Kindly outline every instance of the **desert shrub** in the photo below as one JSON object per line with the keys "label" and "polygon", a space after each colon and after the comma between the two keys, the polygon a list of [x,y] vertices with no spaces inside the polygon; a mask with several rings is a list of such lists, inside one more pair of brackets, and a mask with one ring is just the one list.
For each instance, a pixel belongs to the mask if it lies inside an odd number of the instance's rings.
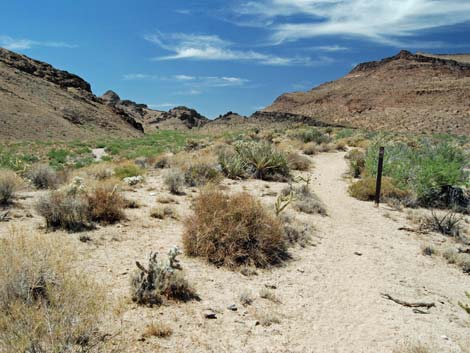
{"label": "desert shrub", "polygon": [[64,191],[52,191],[47,194],[40,197],[36,205],[36,209],[39,214],[45,218],[47,228],[52,230],[63,229],[74,232],[89,229],[92,227],[87,196],[83,194],[78,194],[68,193]]}
{"label": "desert shrub", "polygon": [[[432,197],[428,197],[435,194],[441,190],[444,186],[464,186],[468,185],[468,172],[465,167],[469,164],[468,155],[465,154],[462,149],[447,142],[441,142],[435,145],[425,141],[413,148],[403,143],[385,143],[385,151],[383,175],[390,177],[399,188],[412,190],[416,195],[422,206],[434,206]],[[376,175],[378,152],[380,142],[376,142],[369,147],[366,154],[366,173],[372,176]]]}
{"label": "desert shrub", "polygon": [[132,299],[139,304],[152,306],[162,304],[165,298],[170,300],[187,301],[194,299],[199,299],[194,290],[183,276],[180,263],[176,258],[181,252],[177,247],[173,247],[168,253],[167,259],[159,260],[156,253],[151,253],[149,258],[148,267],[146,268],[138,262],[136,262],[138,269],[133,275],[131,279],[131,289]]}
{"label": "desert shrub", "polygon": [[254,298],[252,292],[248,290],[245,290],[240,293],[239,298],[240,301],[243,306],[247,306],[252,304],[254,300]]}
{"label": "desert shrub", "polygon": [[359,150],[355,149],[352,150],[346,154],[345,158],[349,161],[349,171],[350,175],[354,178],[357,178],[361,176],[365,168],[365,153]]}
{"label": "desert shrub", "polygon": [[263,268],[278,264],[288,258],[282,227],[279,221],[271,216],[267,212],[256,199],[246,193],[242,193],[231,196],[212,190],[204,190],[195,200],[193,205],[194,213],[185,220],[185,231],[183,237],[184,251],[190,256],[199,256],[216,265],[234,268],[246,265]]}
{"label": "desert shrub", "polygon": [[192,164],[186,169],[184,175],[186,185],[193,187],[198,186],[203,186],[209,183],[218,183],[221,179],[221,175],[218,169],[213,165],[209,163],[201,162],[196,163]]}
{"label": "desert shrub", "polygon": [[153,218],[161,219],[162,220],[166,218],[177,218],[175,212],[173,208],[169,206],[166,206],[162,207],[155,207],[151,209],[150,216]]}
{"label": "desert shrub", "polygon": [[141,176],[144,174],[144,170],[140,167],[134,164],[130,163],[126,163],[119,166],[114,169],[114,173],[117,178],[121,179],[121,180],[125,178]]}
{"label": "desert shrub", "polygon": [[315,128],[311,128],[307,130],[303,130],[295,134],[295,137],[305,143],[313,142],[317,144],[327,143],[331,142],[331,138],[326,134],[323,133],[319,130]]}
{"label": "desert shrub", "polygon": [[244,179],[247,175],[247,165],[240,155],[239,155],[233,151],[221,151],[218,155],[218,161],[221,168],[223,174],[227,177],[231,179]]}
{"label": "desert shrub", "polygon": [[143,334],[143,337],[153,337],[166,338],[172,335],[174,333],[173,332],[172,328],[165,324],[161,322],[154,322],[149,325],[146,328]]}
{"label": "desert shrub", "polygon": [[74,256],[70,246],[64,244],[63,238],[59,241],[50,236],[27,234],[16,232],[0,241],[0,308],[0,352],[83,352],[100,351],[98,326],[104,310],[105,295],[103,289],[87,277],[86,273],[77,271],[73,265]]}
{"label": "desert shrub", "polygon": [[19,179],[15,173],[11,171],[4,170],[0,170],[0,205],[8,205],[13,202],[14,197],[19,185]]}
{"label": "desert shrub", "polygon": [[316,214],[325,215],[327,214],[325,205],[323,203],[310,189],[307,185],[303,185],[297,187],[290,185],[282,190],[281,194],[286,195],[293,194],[293,200],[292,205],[294,209],[300,212],[311,214]]}
{"label": "desert shrub", "polygon": [[280,217],[283,224],[284,235],[286,242],[290,245],[294,245],[298,244],[302,247],[306,247],[307,245],[311,244],[312,240],[312,235],[314,230],[312,226],[308,224],[299,221],[293,218],[286,214],[282,214]]}
{"label": "desert shrub", "polygon": [[304,144],[302,148],[303,153],[307,155],[315,155],[319,153],[320,151],[319,147],[316,143],[312,142],[310,142],[305,144]]}
{"label": "desert shrub", "polygon": [[[374,200],[375,196],[376,188],[376,179],[372,177],[367,177],[350,185],[349,189],[349,193],[354,197],[360,200],[366,201],[370,201]],[[400,188],[396,186],[394,180],[388,177],[383,177],[382,180],[381,193],[381,197],[384,202],[388,199],[401,199],[405,198],[409,196],[409,192]]]}
{"label": "desert shrub", "polygon": [[124,218],[124,214],[123,209],[126,204],[119,191],[118,190],[117,185],[109,184],[98,184],[92,191],[88,192],[87,196],[89,207],[90,216],[92,221],[101,223],[102,224],[113,224]]}
{"label": "desert shrub", "polygon": [[166,175],[164,181],[165,185],[167,186],[169,190],[172,194],[179,195],[183,194],[185,180],[185,176],[183,172],[181,170],[177,169],[170,169]]}
{"label": "desert shrub", "polygon": [[438,213],[433,210],[430,215],[427,216],[422,219],[422,227],[428,230],[438,232],[442,234],[456,237],[460,236],[461,229],[461,225],[463,218],[455,212],[451,211],[441,214]]}
{"label": "desert shrub", "polygon": [[309,170],[312,165],[312,161],[307,157],[303,156],[296,152],[292,152],[287,155],[287,160],[289,168],[293,170],[305,171]]}
{"label": "desert shrub", "polygon": [[31,182],[37,189],[52,189],[56,188],[59,183],[59,177],[56,171],[51,167],[45,164],[37,164],[32,167],[27,173],[27,177]]}
{"label": "desert shrub", "polygon": [[164,154],[157,157],[155,162],[154,164],[154,168],[156,169],[160,169],[169,168],[170,166],[171,156],[167,154]]}
{"label": "desert shrub", "polygon": [[247,166],[250,173],[254,178],[266,180],[282,180],[287,178],[290,174],[286,156],[281,152],[277,151],[269,142],[240,142],[234,145],[236,151]]}
{"label": "desert shrub", "polygon": [[115,176],[114,169],[111,164],[107,163],[102,163],[98,164],[94,164],[87,167],[83,170],[86,175],[96,180],[103,181],[111,178]]}

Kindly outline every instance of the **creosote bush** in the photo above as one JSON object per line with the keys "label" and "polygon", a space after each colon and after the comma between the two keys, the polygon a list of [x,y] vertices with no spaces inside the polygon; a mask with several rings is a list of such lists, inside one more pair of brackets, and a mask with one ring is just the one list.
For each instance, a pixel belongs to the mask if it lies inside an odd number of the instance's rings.
{"label": "creosote bush", "polygon": [[203,190],[193,203],[194,213],[185,220],[185,231],[183,235],[184,249],[187,255],[201,257],[218,266],[225,266],[233,269],[243,266],[252,266],[263,268],[278,264],[289,257],[288,254],[282,226],[279,220],[270,215],[255,198],[245,193],[241,193],[231,196],[215,190]]}
{"label": "creosote bush", "polygon": [[167,258],[159,261],[157,253],[151,253],[149,258],[148,267],[146,268],[138,262],[136,262],[138,269],[131,278],[131,288],[132,300],[139,304],[148,306],[159,305],[163,303],[164,299],[180,301],[198,300],[199,298],[195,291],[184,277],[180,263],[176,257],[181,254],[179,247],[173,247],[168,253]]}
{"label": "creosote bush", "polygon": [[53,168],[48,165],[44,164],[37,164],[32,167],[27,173],[27,177],[31,182],[37,189],[53,189],[57,187],[59,183],[59,177],[57,172]]}
{"label": "creosote bush", "polygon": [[15,173],[11,171],[4,170],[0,170],[0,206],[4,206],[8,205],[12,203],[16,192],[20,183],[19,179]]}
{"label": "creosote bush", "polygon": [[[374,200],[375,196],[376,188],[376,179],[373,177],[367,177],[350,185],[349,189],[350,195],[360,200],[366,201],[370,201]],[[409,192],[401,189],[395,185],[394,180],[388,177],[383,177],[382,179],[381,196],[385,202],[386,199],[401,199],[405,198],[409,196]]]}
{"label": "creosote bush", "polygon": [[64,239],[58,240],[50,236],[31,234],[16,231],[0,241],[0,308],[0,352],[58,352],[67,353],[101,351],[100,339],[98,330],[101,316],[104,310],[105,297],[103,288],[99,286],[84,273],[76,270],[73,265],[74,256],[70,246],[64,243]]}

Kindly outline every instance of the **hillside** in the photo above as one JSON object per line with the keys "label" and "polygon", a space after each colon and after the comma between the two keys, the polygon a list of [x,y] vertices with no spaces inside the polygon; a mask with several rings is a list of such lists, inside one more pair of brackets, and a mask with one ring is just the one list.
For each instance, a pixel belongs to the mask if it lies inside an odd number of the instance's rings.
{"label": "hillside", "polygon": [[0,47],[0,140],[16,140],[20,139],[29,140],[53,139],[64,140],[99,137],[104,135],[126,137],[138,136],[142,134],[142,125],[122,110],[111,108],[105,104],[92,93],[90,84],[79,77],[70,73],[56,69],[50,65],[7,50]]}
{"label": "hillside", "polygon": [[291,113],[316,118],[328,123],[342,124],[353,127],[377,130],[421,132],[428,133],[449,133],[461,135],[470,135],[470,70],[469,55],[449,55],[413,54],[404,50],[395,56],[378,61],[359,64],[348,74],[341,79],[323,84],[307,92],[299,92],[283,94],[270,106],[264,109],[264,113]]}

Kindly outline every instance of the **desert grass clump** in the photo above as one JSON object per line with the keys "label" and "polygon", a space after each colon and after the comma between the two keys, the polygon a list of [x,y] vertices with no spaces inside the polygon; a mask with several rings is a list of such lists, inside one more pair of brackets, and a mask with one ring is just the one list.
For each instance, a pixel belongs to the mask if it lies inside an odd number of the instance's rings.
{"label": "desert grass clump", "polygon": [[254,298],[252,292],[248,290],[245,290],[240,293],[239,298],[240,303],[244,306],[248,306],[252,304],[253,304]]}
{"label": "desert grass clump", "polygon": [[0,170],[0,206],[5,206],[9,205],[13,202],[16,193],[20,184],[18,176],[14,172],[5,170]]}
{"label": "desert grass clump", "polygon": [[124,214],[123,210],[126,205],[125,201],[118,190],[118,186],[113,184],[101,183],[88,192],[87,195],[91,220],[103,224],[113,224],[118,222],[124,218]]}
{"label": "desert grass clump", "polygon": [[176,219],[177,217],[175,211],[172,207],[168,206],[163,206],[165,207],[155,207],[151,209],[150,215],[153,219],[154,218],[162,220],[168,218],[172,218]]}
{"label": "desert grass clump", "polygon": [[[354,197],[360,200],[365,201],[370,201],[374,200],[376,189],[376,179],[373,177],[367,177],[350,185],[349,189],[349,193]],[[383,200],[390,199],[398,199],[398,200],[406,198],[410,195],[409,191],[404,190],[395,185],[394,180],[388,177],[383,177],[382,179],[381,196]]]}
{"label": "desert grass clump", "polygon": [[138,262],[136,262],[138,269],[133,275],[131,279],[131,288],[132,300],[139,304],[148,306],[159,305],[163,303],[164,299],[180,301],[187,301],[195,299],[199,299],[195,291],[185,278],[182,272],[181,265],[176,257],[182,253],[177,247],[173,247],[168,253],[167,257],[162,260],[158,259],[157,253],[151,253],[149,258],[148,267],[146,268]]}
{"label": "desert grass clump", "polygon": [[319,147],[316,143],[312,142],[311,142],[304,144],[302,147],[302,152],[307,155],[315,155],[319,153],[320,151]]}
{"label": "desert grass clump", "polygon": [[434,210],[432,210],[430,215],[427,216],[422,219],[422,227],[425,229],[436,232],[446,235],[454,237],[459,237],[462,229],[461,224],[462,220],[463,220],[462,216],[458,214],[451,210],[442,214],[440,214]]}
{"label": "desert grass clump", "polygon": [[407,343],[398,348],[394,349],[392,353],[434,353],[437,352],[433,349],[432,349],[425,345],[418,343],[420,344],[413,344]]}
{"label": "desert grass clump", "polygon": [[147,326],[143,334],[143,337],[151,337],[166,338],[170,337],[173,333],[173,329],[169,326],[161,322],[152,322],[151,324]]}
{"label": "desert grass clump", "polygon": [[19,231],[15,231],[0,241],[0,303],[0,352],[60,352],[67,353],[101,351],[99,325],[104,309],[105,296],[103,288],[89,278],[86,273],[77,271],[74,266],[74,253],[68,244],[51,236],[28,234]]}
{"label": "desert grass clump", "polygon": [[274,292],[266,288],[262,288],[259,293],[260,297],[263,299],[269,300],[270,301],[274,303],[280,303],[280,301],[277,297]]}
{"label": "desert grass clump", "polygon": [[286,155],[283,153],[275,149],[272,144],[263,141],[261,142],[240,142],[235,145],[235,150],[244,162],[246,164],[248,173],[257,179],[268,180],[285,180],[290,176],[290,172]]}
{"label": "desert grass clump", "polygon": [[203,186],[209,183],[218,183],[222,178],[219,169],[215,166],[209,163],[200,161],[190,165],[186,170],[184,174],[185,180],[186,185],[193,187],[198,187]]}
{"label": "desert grass clump", "polygon": [[55,169],[48,165],[44,164],[35,165],[28,171],[26,176],[37,189],[55,189],[58,185],[60,181],[58,174]]}
{"label": "desert grass clump", "polygon": [[177,169],[170,169],[166,175],[164,179],[164,183],[168,188],[171,193],[175,195],[181,195],[184,193],[185,175],[181,170]]}
{"label": "desert grass clump", "polygon": [[306,171],[310,169],[313,163],[312,162],[308,157],[300,155],[300,154],[296,152],[292,152],[287,155],[287,158],[289,169],[301,171]]}
{"label": "desert grass clump", "polygon": [[290,216],[286,212],[280,216],[283,226],[284,236],[287,243],[292,246],[297,244],[302,247],[305,247],[312,244],[312,237],[314,230],[313,226],[299,221]]}
{"label": "desert grass clump", "polygon": [[233,269],[245,266],[252,266],[263,268],[278,264],[289,257],[280,221],[269,214],[255,198],[246,193],[241,193],[231,196],[215,190],[204,190],[195,200],[193,204],[194,214],[185,220],[185,231],[183,235],[184,251],[190,256],[196,256],[204,258],[210,263],[220,266],[225,266]]}

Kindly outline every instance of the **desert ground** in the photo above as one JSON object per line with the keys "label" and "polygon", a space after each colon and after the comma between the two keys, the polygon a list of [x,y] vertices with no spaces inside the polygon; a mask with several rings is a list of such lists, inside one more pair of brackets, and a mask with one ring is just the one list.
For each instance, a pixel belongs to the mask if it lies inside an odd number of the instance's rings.
{"label": "desert ground", "polygon": [[[171,302],[155,307],[138,306],[130,298],[130,275],[136,268],[135,261],[145,263],[152,250],[165,255],[172,246],[182,247],[183,219],[191,213],[191,202],[201,190],[187,187],[185,195],[170,195],[163,182],[164,170],[148,170],[143,183],[124,189],[124,197],[138,202],[140,208],[126,209],[126,221],[83,233],[49,232],[44,228],[44,219],[35,213],[34,204],[45,191],[23,191],[11,212],[12,220],[0,223],[0,236],[4,237],[15,228],[27,233],[40,232],[72,243],[78,259],[74,265],[81,273],[91,276],[106,288],[108,314],[100,328],[107,335],[106,344],[100,351],[113,352],[296,352],[361,353],[394,352],[404,345],[425,345],[439,352],[470,352],[470,317],[457,303],[467,300],[464,293],[470,289],[470,277],[455,266],[447,264],[442,258],[423,255],[423,245],[456,246],[455,240],[440,234],[414,232],[407,213],[383,204],[377,209],[372,202],[359,201],[348,194],[349,178],[346,174],[348,167],[344,152],[328,152],[313,156],[314,167],[307,171],[294,173],[311,179],[310,187],[326,206],[327,216],[298,213],[288,207],[285,212],[313,227],[311,244],[290,249],[292,257],[281,266],[268,269],[256,269],[255,273],[246,273],[215,266],[196,257],[180,256],[180,261],[188,279],[200,297],[200,301]],[[257,180],[236,180],[224,179],[216,188],[229,193],[244,191],[256,196],[268,208],[273,209],[277,194],[285,187],[286,183]],[[175,211],[175,217],[159,220],[149,216],[151,210],[165,196]],[[166,338],[144,336],[145,328],[155,322],[163,323],[174,333]],[[430,309],[407,307],[388,299],[386,295],[401,301],[435,303]],[[208,311],[214,318],[207,318]]]}

